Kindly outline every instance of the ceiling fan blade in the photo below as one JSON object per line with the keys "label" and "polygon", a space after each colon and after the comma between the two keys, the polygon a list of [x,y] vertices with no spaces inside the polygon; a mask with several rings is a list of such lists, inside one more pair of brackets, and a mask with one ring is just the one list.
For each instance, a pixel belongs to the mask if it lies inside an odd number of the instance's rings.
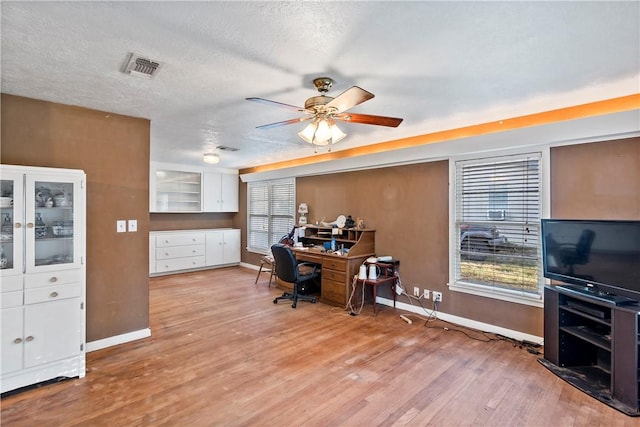
{"label": "ceiling fan blade", "polygon": [[303,108],[292,105],[266,99],[257,97],[248,97],[250,98],[246,98],[246,100],[265,104],[280,107],[299,112],[303,112],[306,110]]}
{"label": "ceiling fan blade", "polygon": [[270,129],[276,127],[302,122],[310,120],[314,118],[314,116],[309,116],[307,117],[302,117],[288,120],[269,124],[258,126],[255,128],[262,129]]}
{"label": "ceiling fan blade", "polygon": [[357,86],[352,86],[352,87],[343,92],[326,105],[328,107],[335,108],[339,114],[374,97],[375,95]]}
{"label": "ceiling fan blade", "polygon": [[402,118],[398,118],[372,115],[360,114],[343,113],[339,114],[333,115],[333,118],[337,120],[354,123],[384,126],[393,127],[397,127],[403,120]]}

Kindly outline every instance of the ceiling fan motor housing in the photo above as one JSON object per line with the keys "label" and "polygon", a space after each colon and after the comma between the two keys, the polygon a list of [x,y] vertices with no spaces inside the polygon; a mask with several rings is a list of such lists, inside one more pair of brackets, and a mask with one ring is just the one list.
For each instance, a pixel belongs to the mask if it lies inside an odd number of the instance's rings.
{"label": "ceiling fan motor housing", "polygon": [[323,107],[335,98],[327,96],[321,95],[320,96],[316,96],[309,98],[305,101],[305,109],[310,110],[316,112],[325,112],[323,108],[319,107]]}

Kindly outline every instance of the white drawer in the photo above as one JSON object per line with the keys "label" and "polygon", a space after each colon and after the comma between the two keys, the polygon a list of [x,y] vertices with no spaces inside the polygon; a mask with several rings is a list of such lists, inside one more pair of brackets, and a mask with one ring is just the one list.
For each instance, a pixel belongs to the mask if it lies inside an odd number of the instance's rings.
{"label": "white drawer", "polygon": [[34,289],[29,289],[25,291],[25,304],[31,304],[66,299],[81,296],[81,283],[76,284],[60,285],[45,287]]}
{"label": "white drawer", "polygon": [[23,275],[18,276],[1,277],[0,281],[0,292],[22,291],[23,287]]}
{"label": "white drawer", "polygon": [[77,269],[75,270],[68,270],[34,274],[32,274],[25,276],[25,289],[64,284],[78,282],[82,282],[82,271]]}
{"label": "white drawer", "polygon": [[20,289],[20,291],[5,292],[0,295],[0,308],[4,309],[5,308],[20,306],[23,304],[23,293]]}
{"label": "white drawer", "polygon": [[196,268],[204,267],[205,263],[205,256],[198,256],[196,257],[183,258],[160,261],[156,261],[156,271],[157,273],[173,271]]}
{"label": "white drawer", "polygon": [[170,234],[156,235],[156,247],[181,246],[188,245],[205,244],[205,233],[181,233],[179,234]]}
{"label": "white drawer", "polygon": [[186,246],[177,246],[158,248],[156,250],[156,260],[163,260],[168,259],[201,256],[205,256],[205,245],[190,245]]}

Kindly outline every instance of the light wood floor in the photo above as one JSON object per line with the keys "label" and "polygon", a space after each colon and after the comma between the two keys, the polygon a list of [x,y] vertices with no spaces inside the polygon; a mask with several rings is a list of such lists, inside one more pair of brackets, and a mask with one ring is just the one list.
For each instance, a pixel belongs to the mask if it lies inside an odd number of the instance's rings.
{"label": "light wood floor", "polygon": [[[371,305],[366,305],[361,314],[355,317],[321,303],[300,302],[294,311],[285,301],[274,306],[271,300],[282,292],[267,288],[267,274],[254,286],[255,271],[237,267],[150,279],[151,338],[89,353],[87,378],[69,380],[2,398],[2,426],[327,426],[373,426],[377,425],[444,426],[639,426],[640,420],[625,415],[593,399],[557,378],[537,362],[538,357],[506,340],[483,342],[466,337],[453,325],[439,322],[407,324],[399,318],[400,311],[381,306],[377,317],[372,316]],[[468,332],[477,339],[487,339],[480,333]]]}

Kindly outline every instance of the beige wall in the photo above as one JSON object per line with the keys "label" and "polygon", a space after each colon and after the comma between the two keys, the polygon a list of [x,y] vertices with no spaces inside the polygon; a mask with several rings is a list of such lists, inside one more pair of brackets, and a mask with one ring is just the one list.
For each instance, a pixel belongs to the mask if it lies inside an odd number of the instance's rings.
{"label": "beige wall", "polygon": [[601,219],[640,220],[640,137],[614,141],[552,148],[551,153],[551,180],[552,184],[551,205],[552,218]]}
{"label": "beige wall", "polygon": [[[87,340],[92,341],[139,330],[149,327],[148,254],[149,210],[148,206],[149,146],[150,124],[147,120],[2,94],[2,120],[0,162],[7,164],[63,168],[83,169],[87,176]],[[115,233],[117,219],[137,219],[138,233]]]}
{"label": "beige wall", "polygon": [[230,228],[234,227],[233,222],[236,213],[200,213],[196,214],[182,213],[178,214],[162,213],[152,213],[150,216],[150,231],[182,230],[219,228]]}

